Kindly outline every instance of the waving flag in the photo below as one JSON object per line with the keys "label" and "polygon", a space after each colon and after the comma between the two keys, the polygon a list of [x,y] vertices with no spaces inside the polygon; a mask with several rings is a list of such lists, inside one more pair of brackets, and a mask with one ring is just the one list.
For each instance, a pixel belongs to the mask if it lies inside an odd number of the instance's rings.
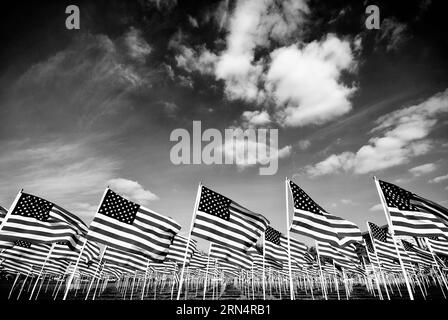
{"label": "waving flag", "polygon": [[434,237],[430,237],[432,238],[427,238],[427,242],[428,241],[430,245],[432,250],[436,253],[448,256],[448,242],[446,239]]}
{"label": "waving flag", "polygon": [[108,247],[105,252],[103,258],[104,262],[114,265],[118,265],[126,267],[133,271],[137,270],[145,272],[147,269],[148,263],[148,259],[139,254],[134,254],[111,247]]}
{"label": "waving flag", "polygon": [[11,213],[6,216],[1,226],[0,235],[0,239],[13,241],[17,239],[38,243],[52,243],[61,241],[66,242],[73,248],[77,245],[81,236],[86,234],[88,229],[84,222],[80,218],[57,205],[42,198],[26,193],[20,192],[17,201],[12,209]]}
{"label": "waving flag", "polygon": [[[280,232],[269,226],[268,226],[265,233],[265,243],[264,241],[265,249],[265,256],[274,260],[281,262],[288,261],[287,240]],[[281,240],[282,236],[284,238],[285,248],[281,244]]]}
{"label": "waving flag", "polygon": [[225,261],[235,266],[246,269],[250,269],[252,266],[252,260],[251,256],[247,253],[240,251],[242,250],[237,250],[226,247],[215,243],[210,243],[210,258],[216,259],[221,261]]}
{"label": "waving flag", "polygon": [[91,224],[87,235],[87,239],[113,247],[117,249],[137,254],[142,254],[154,261],[160,262],[164,261],[174,237],[180,230],[180,225],[172,219],[161,215],[151,210],[126,199],[108,188],[105,193],[103,200]]}
{"label": "waving flag", "polygon": [[403,240],[401,240],[402,243],[404,248],[413,261],[414,263],[418,263],[422,264],[431,265],[435,263],[430,252],[427,251],[417,247],[407,241]]}
{"label": "waving flag", "polygon": [[337,246],[341,246],[358,241],[362,241],[361,233],[358,227],[353,223],[330,214],[310,198],[301,188],[291,181],[288,182],[294,199],[294,213],[293,222],[291,227],[291,231],[314,239],[318,241],[327,242]]}
{"label": "waving flag", "polygon": [[[180,235],[176,235],[170,247],[169,246],[169,251],[165,259],[169,261],[174,261],[178,263],[183,263],[184,259],[185,250],[187,245],[188,239]],[[197,243],[194,239],[190,239],[187,258],[186,263],[188,263],[193,255],[197,250]]]}
{"label": "waving flag", "polygon": [[385,200],[391,219],[395,235],[413,236],[420,237],[427,237],[436,236],[448,238],[448,221],[447,216],[448,210],[436,204],[418,196],[393,184],[379,180],[379,185]]}
{"label": "waving flag", "polygon": [[201,190],[200,199],[192,232],[192,235],[226,246],[239,250],[246,251],[255,244],[267,227],[269,221],[261,215],[252,212],[236,203],[230,199],[201,185]]}

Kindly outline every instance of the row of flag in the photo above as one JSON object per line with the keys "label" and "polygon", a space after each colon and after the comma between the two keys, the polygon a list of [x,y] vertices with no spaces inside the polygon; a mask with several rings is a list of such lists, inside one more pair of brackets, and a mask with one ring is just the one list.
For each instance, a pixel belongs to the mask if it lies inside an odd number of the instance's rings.
{"label": "row of flag", "polygon": [[[66,279],[65,300],[74,280],[87,276],[94,280],[112,277],[123,282],[129,275],[141,273],[145,281],[155,275],[169,275],[176,286],[179,300],[184,283],[195,272],[204,278],[204,289],[210,276],[240,277],[252,273],[252,278],[260,278],[264,290],[267,270],[274,271],[289,281],[290,298],[294,299],[294,285],[301,276],[320,284],[323,293],[328,276],[344,277],[349,276],[365,280],[372,276],[378,284],[385,286],[390,274],[400,274],[400,279],[406,284],[410,298],[413,299],[412,286],[419,282],[419,275],[432,274],[447,291],[445,258],[448,253],[448,209],[388,182],[374,179],[389,224],[382,227],[368,222],[368,232],[362,233],[356,224],[326,211],[296,184],[287,178],[286,187],[292,196],[294,212],[291,220],[287,209],[287,233],[283,234],[271,226],[267,218],[200,184],[188,236],[180,235],[181,226],[174,220],[127,199],[109,188],[105,190],[92,222],[89,227],[76,215],[45,199],[20,191],[8,211],[0,206],[0,265],[6,271],[18,274],[37,275],[36,285],[42,275],[53,275]],[[201,253],[193,237],[209,240],[210,244],[208,253]],[[298,234],[315,240],[315,248],[309,248],[290,234]]]}

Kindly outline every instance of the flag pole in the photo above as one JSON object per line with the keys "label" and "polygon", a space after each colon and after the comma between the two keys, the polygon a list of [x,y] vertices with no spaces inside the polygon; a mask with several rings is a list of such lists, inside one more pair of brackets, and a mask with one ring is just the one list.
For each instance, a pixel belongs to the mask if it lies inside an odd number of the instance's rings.
{"label": "flag pole", "polygon": [[289,219],[290,221],[289,212],[289,204],[288,183],[288,178],[285,178],[285,187],[286,207],[286,232],[287,236],[288,256],[288,261],[290,289],[290,299],[294,301],[294,290],[292,274],[291,257],[290,233],[289,228]]}
{"label": "flag pole", "polygon": [[188,253],[189,246],[191,239],[191,235],[194,224],[196,213],[199,203],[202,187],[202,182],[200,182],[198,186],[198,189],[195,203],[191,221],[189,234],[185,251],[180,280],[179,281],[179,286],[177,296],[177,300],[180,300],[180,296],[181,294],[184,276],[184,272]]}
{"label": "flag pole", "polygon": [[100,255],[97,267],[96,268],[93,276],[88,288],[86,295],[85,300],[87,300],[91,289],[95,280],[96,275],[99,269],[103,258],[106,251],[108,247],[106,244],[101,254]]}
{"label": "flag pole", "polygon": [[147,258],[147,263],[145,273],[142,289],[142,293],[141,300],[144,300],[145,288],[148,275],[148,271],[150,262],[150,260],[151,259]]}
{"label": "flag pole", "polygon": [[[78,266],[79,262],[84,250],[87,243],[87,237],[86,235],[84,242],[77,259],[72,273],[69,278],[67,283],[65,292],[63,298],[65,301],[68,294],[69,289],[75,275],[76,270]],[[95,214],[98,212],[101,206],[104,199],[109,188],[109,186],[108,185],[104,192]]]}
{"label": "flag pole", "polygon": [[263,300],[266,300],[265,283],[265,278],[266,274],[265,269],[265,233],[263,233],[262,243],[263,257],[263,263],[262,280],[263,296]]}
{"label": "flag pole", "polygon": [[442,278],[444,284],[448,291],[448,287],[446,279],[442,271],[441,270],[439,265],[435,257],[435,255],[431,245],[427,238],[425,238],[425,241],[428,248],[431,253],[433,259]]}
{"label": "flag pole", "polygon": [[204,281],[203,299],[204,301],[205,299],[206,289],[207,287],[208,270],[209,269],[210,253],[212,244],[210,241],[208,255],[207,261],[206,270]]}
{"label": "flag pole", "polygon": [[7,213],[0,224],[0,231],[1,231],[3,226],[8,219],[15,207],[20,198],[23,191],[23,189],[21,189],[16,196]]}
{"label": "flag pole", "polygon": [[321,284],[322,289],[325,299],[328,300],[327,294],[326,293],[326,289],[324,287],[324,282],[323,273],[320,261],[320,257],[319,252],[318,245],[317,241],[315,241],[317,257],[319,269],[320,270]]}
{"label": "flag pole", "polygon": [[37,286],[38,281],[39,281],[45,267],[48,260],[49,260],[53,250],[56,244],[57,243],[53,243],[50,248],[48,253],[45,259],[39,274],[36,280],[30,295],[29,300],[31,300],[35,290]]}
{"label": "flag pole", "polygon": [[[373,237],[372,232],[368,223],[369,222],[366,222],[367,228],[368,228],[370,237],[372,242],[372,246],[373,246],[376,259],[378,263],[378,267],[383,280],[383,284],[385,288],[388,299],[389,300],[390,300],[390,296],[388,290],[386,281],[382,270],[380,260],[378,256],[376,247],[375,243],[375,239]],[[373,265],[372,263],[372,268],[374,269]],[[368,252],[368,247],[367,250]]]}
{"label": "flag pole", "polygon": [[392,222],[391,221],[389,216],[389,212],[387,207],[385,201],[378,179],[374,176],[374,181],[383,207],[386,218],[387,221],[391,232],[391,235],[394,245],[399,261],[402,271],[406,284],[407,289],[409,294],[410,300],[414,300],[414,298],[410,284],[407,272],[404,266],[401,256],[399,252],[398,246],[396,242],[395,235]]}

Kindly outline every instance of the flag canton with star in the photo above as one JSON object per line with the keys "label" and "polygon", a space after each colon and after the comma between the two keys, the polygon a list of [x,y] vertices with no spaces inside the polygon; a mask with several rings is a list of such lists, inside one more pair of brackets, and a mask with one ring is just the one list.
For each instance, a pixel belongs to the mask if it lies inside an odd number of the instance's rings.
{"label": "flag canton with star", "polygon": [[50,217],[50,212],[53,207],[53,203],[38,197],[28,194],[22,193],[19,200],[15,206],[12,215],[19,215],[28,217],[32,217],[38,220],[43,221],[47,221]]}
{"label": "flag canton with star", "polygon": [[122,197],[109,189],[106,194],[102,203],[97,213],[103,214],[124,223],[132,224],[140,207],[141,206]]}
{"label": "flag canton with star", "polygon": [[14,245],[17,246],[26,248],[30,248],[32,244],[29,242],[21,240],[18,240],[14,242]]}
{"label": "flag canton with star", "polygon": [[280,241],[281,233],[273,228],[269,226],[268,226],[266,230],[265,236],[265,240],[268,241],[269,241],[277,245],[280,245]]}
{"label": "flag canton with star", "polygon": [[292,191],[294,202],[294,208],[310,212],[321,215],[326,212],[323,208],[316,203],[297,185],[291,181],[290,182],[290,186]]}
{"label": "flag canton with star", "polygon": [[367,248],[370,253],[374,253],[374,250],[373,245],[371,241],[370,235],[367,233],[365,234],[362,235],[362,236],[364,240],[365,244]]}
{"label": "flag canton with star", "polygon": [[226,197],[219,194],[203,186],[201,192],[200,202],[199,203],[198,210],[215,216],[224,219],[222,220],[230,221],[230,214],[229,207],[232,201]]}
{"label": "flag canton with star", "polygon": [[419,211],[417,207],[411,203],[411,199],[413,195],[412,193],[393,184],[386,182],[380,180],[379,183],[385,197],[386,201],[388,207],[392,207],[396,208],[400,210],[413,211]]}
{"label": "flag canton with star", "polygon": [[408,251],[417,252],[418,254],[418,250],[416,250],[416,248],[412,244],[407,241],[403,240],[401,240],[402,243],[405,250]]}
{"label": "flag canton with star", "polygon": [[369,222],[370,230],[371,228],[373,238],[379,240],[383,242],[387,242],[387,227],[383,228],[378,227],[377,225]]}

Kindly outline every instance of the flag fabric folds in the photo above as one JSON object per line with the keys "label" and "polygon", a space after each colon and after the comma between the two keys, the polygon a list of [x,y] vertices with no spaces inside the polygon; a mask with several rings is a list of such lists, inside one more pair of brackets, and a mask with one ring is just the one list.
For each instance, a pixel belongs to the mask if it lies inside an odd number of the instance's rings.
{"label": "flag fabric folds", "polygon": [[240,251],[242,250],[237,250],[226,247],[216,243],[210,243],[210,250],[209,254],[211,259],[216,259],[222,261],[228,262],[235,266],[238,266],[245,269],[250,269],[252,266],[253,260],[252,262],[251,256],[247,253]]}
{"label": "flag fabric folds", "polygon": [[266,229],[269,222],[266,218],[259,214],[252,212],[236,203],[230,199],[202,185],[200,191],[200,198],[196,214],[194,225],[191,234],[209,241],[238,250],[246,251],[255,244],[262,234]]}
{"label": "flag fabric folds", "polygon": [[393,184],[379,180],[379,184],[386,203],[394,230],[394,234],[398,236],[402,235],[406,236],[427,237],[436,236],[448,238],[448,226],[446,218],[448,210],[440,206],[435,204]]}
{"label": "flag fabric folds", "polygon": [[13,208],[11,209],[11,213],[6,216],[1,226],[0,235],[0,239],[13,241],[17,239],[37,243],[52,243],[61,241],[66,242],[74,249],[79,242],[79,238],[87,233],[88,228],[80,218],[55,204],[42,198],[26,193],[20,192],[19,197]]}
{"label": "flag fabric folds", "polygon": [[151,210],[126,199],[108,188],[98,210],[91,224],[87,235],[87,239],[113,247],[117,249],[137,254],[142,254],[154,261],[159,262],[164,261],[174,237],[180,230],[180,225],[172,219],[161,215]]}
{"label": "flag fabric folds", "polygon": [[291,231],[309,237],[318,241],[327,242],[337,246],[342,246],[353,242],[362,241],[361,232],[359,228],[353,223],[339,217],[330,214],[315,202],[297,185],[293,182],[289,180],[289,186],[293,196],[294,202],[294,214]]}

